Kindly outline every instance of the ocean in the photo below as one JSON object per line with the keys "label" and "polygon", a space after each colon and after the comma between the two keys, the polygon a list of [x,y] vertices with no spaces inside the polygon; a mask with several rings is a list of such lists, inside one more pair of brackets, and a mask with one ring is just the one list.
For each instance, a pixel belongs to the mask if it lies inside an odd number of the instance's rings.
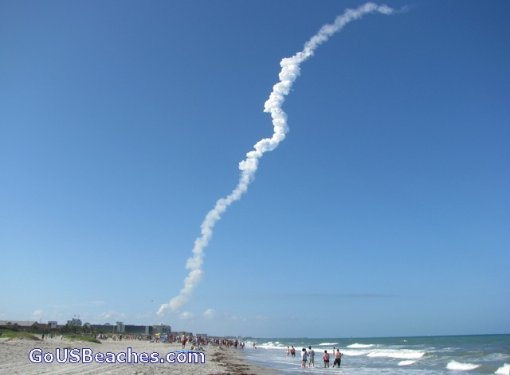
{"label": "ocean", "polygon": [[[245,354],[247,360],[259,365],[275,369],[282,374],[306,373],[323,374],[336,372],[343,375],[400,374],[420,375],[445,374],[450,375],[464,373],[472,375],[491,374],[510,375],[510,335],[474,335],[468,336],[404,337],[378,338],[321,339],[299,338],[292,339],[280,338],[247,340]],[[322,355],[326,349],[331,354],[333,347],[339,348],[343,354],[341,368],[323,368]],[[315,352],[315,368],[301,368],[301,359],[300,355],[302,348],[311,346]],[[293,345],[296,349],[296,358],[287,355],[287,347]],[[330,367],[335,357],[331,355]],[[255,341],[256,349],[252,348]]]}

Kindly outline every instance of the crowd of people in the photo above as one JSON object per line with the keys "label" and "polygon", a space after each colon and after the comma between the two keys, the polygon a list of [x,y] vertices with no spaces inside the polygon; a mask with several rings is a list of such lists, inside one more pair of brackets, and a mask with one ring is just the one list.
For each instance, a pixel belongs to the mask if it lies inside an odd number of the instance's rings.
{"label": "crowd of people", "polygon": [[[310,345],[307,349],[302,347],[301,354],[301,367],[315,367],[315,352]],[[336,367],[340,368],[341,364],[341,359],[343,355],[338,348],[333,348],[332,355],[334,359],[332,367]],[[323,355],[322,353],[323,366],[330,368],[330,353],[325,349]],[[289,346],[287,352],[287,356],[296,357],[296,350],[294,346]]]}
{"label": "crowd of people", "polygon": [[96,334],[96,339],[101,340],[106,340],[110,339],[114,341],[131,340],[136,340],[149,341],[153,343],[180,343],[183,350],[188,348],[191,350],[204,350],[203,348],[209,345],[228,348],[243,349],[245,348],[245,342],[237,339],[231,339],[212,337],[207,337],[188,335],[160,334],[149,335],[115,334],[111,335],[101,334]]}
{"label": "crowd of people", "polygon": [[[245,349],[245,342],[235,339],[215,338],[187,335],[157,334],[152,336],[140,335],[116,335],[108,336],[100,334],[97,339],[105,339],[110,338],[115,341],[125,339],[149,340],[151,342],[157,342],[180,343],[183,350],[188,346],[190,350],[203,351],[206,346],[210,345],[214,346],[241,349]],[[334,362],[331,367],[340,368],[343,354],[339,348],[334,347],[331,353],[327,350],[323,350],[322,357],[323,368],[330,368],[330,361]],[[301,358],[301,368],[311,367],[315,367],[315,359],[316,353],[312,347],[308,345],[308,349],[303,347],[300,354]],[[287,356],[296,357],[297,351],[294,346],[287,346]],[[255,341],[253,343],[253,349],[257,349]]]}
{"label": "crowd of people", "polygon": [[180,341],[183,350],[185,349],[187,343],[190,343],[190,350],[203,350],[203,346],[211,345],[221,347],[226,346],[224,347],[230,348],[232,347],[236,349],[244,349],[245,343],[236,339],[215,338],[211,338],[196,336],[187,336],[183,335],[180,337],[178,336],[173,339],[173,341],[169,340],[169,342],[176,342]]}

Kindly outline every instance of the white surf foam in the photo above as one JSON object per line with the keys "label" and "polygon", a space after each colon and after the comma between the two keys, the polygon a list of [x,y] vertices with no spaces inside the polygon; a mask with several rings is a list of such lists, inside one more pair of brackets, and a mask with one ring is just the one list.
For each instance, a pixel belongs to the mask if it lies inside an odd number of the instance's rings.
{"label": "white surf foam", "polygon": [[347,356],[361,356],[366,355],[371,352],[364,350],[342,350],[342,353]]}
{"label": "white surf foam", "polygon": [[337,342],[333,343],[330,343],[326,342],[324,343],[319,343],[318,346],[335,346],[339,344]]}
{"label": "white surf foam", "polygon": [[285,346],[279,342],[273,342],[269,341],[269,342],[262,343],[260,344],[256,344],[257,348],[270,349],[287,349],[287,346]]}
{"label": "white surf foam", "polygon": [[510,375],[510,364],[506,364],[505,362],[504,366],[501,367],[496,370],[495,374],[500,375]]}
{"label": "white surf foam", "polygon": [[462,363],[451,360],[447,365],[447,369],[451,370],[462,371],[469,371],[477,368],[481,366],[479,365],[467,363]]}
{"label": "white surf foam", "polygon": [[400,366],[408,366],[413,364],[417,362],[414,360],[403,360],[405,361],[401,361],[397,364]]}
{"label": "white surf foam", "polygon": [[405,359],[409,360],[414,359],[420,359],[427,353],[414,350],[406,349],[384,349],[372,351],[366,356],[376,358],[384,357],[398,359]]}
{"label": "white surf foam", "polygon": [[370,348],[374,346],[373,344],[365,344],[356,343],[346,346],[349,348],[357,349]]}

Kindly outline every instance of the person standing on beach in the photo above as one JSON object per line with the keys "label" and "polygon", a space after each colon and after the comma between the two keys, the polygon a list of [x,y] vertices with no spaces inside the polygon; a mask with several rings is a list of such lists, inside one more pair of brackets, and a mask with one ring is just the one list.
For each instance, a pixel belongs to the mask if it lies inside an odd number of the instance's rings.
{"label": "person standing on beach", "polygon": [[315,353],[311,346],[309,346],[308,354],[308,358],[309,364],[308,362],[309,367],[314,367],[314,357]]}
{"label": "person standing on beach", "polygon": [[301,357],[302,362],[301,363],[301,367],[305,368],[307,363],[307,356],[308,358],[307,352],[305,348],[302,348]]}
{"label": "person standing on beach", "polygon": [[329,353],[325,349],[323,356],[324,367],[327,368],[325,367],[329,368]]}
{"label": "person standing on beach", "polygon": [[335,367],[337,364],[339,369],[341,365],[341,358],[343,354],[338,350],[340,349],[336,349],[335,355],[335,359],[332,367]]}
{"label": "person standing on beach", "polygon": [[185,348],[187,342],[187,338],[184,334],[181,339],[182,349],[186,349]]}

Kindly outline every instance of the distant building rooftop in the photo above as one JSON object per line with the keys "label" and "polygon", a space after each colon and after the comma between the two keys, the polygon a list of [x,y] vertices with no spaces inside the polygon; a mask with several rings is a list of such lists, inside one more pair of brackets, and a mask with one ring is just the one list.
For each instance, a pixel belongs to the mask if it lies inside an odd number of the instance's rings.
{"label": "distant building rooftop", "polygon": [[21,327],[30,327],[34,325],[35,324],[40,324],[36,321],[22,321],[10,320],[12,321],[6,320],[0,320],[0,326],[7,326],[11,325],[13,326],[15,325]]}

